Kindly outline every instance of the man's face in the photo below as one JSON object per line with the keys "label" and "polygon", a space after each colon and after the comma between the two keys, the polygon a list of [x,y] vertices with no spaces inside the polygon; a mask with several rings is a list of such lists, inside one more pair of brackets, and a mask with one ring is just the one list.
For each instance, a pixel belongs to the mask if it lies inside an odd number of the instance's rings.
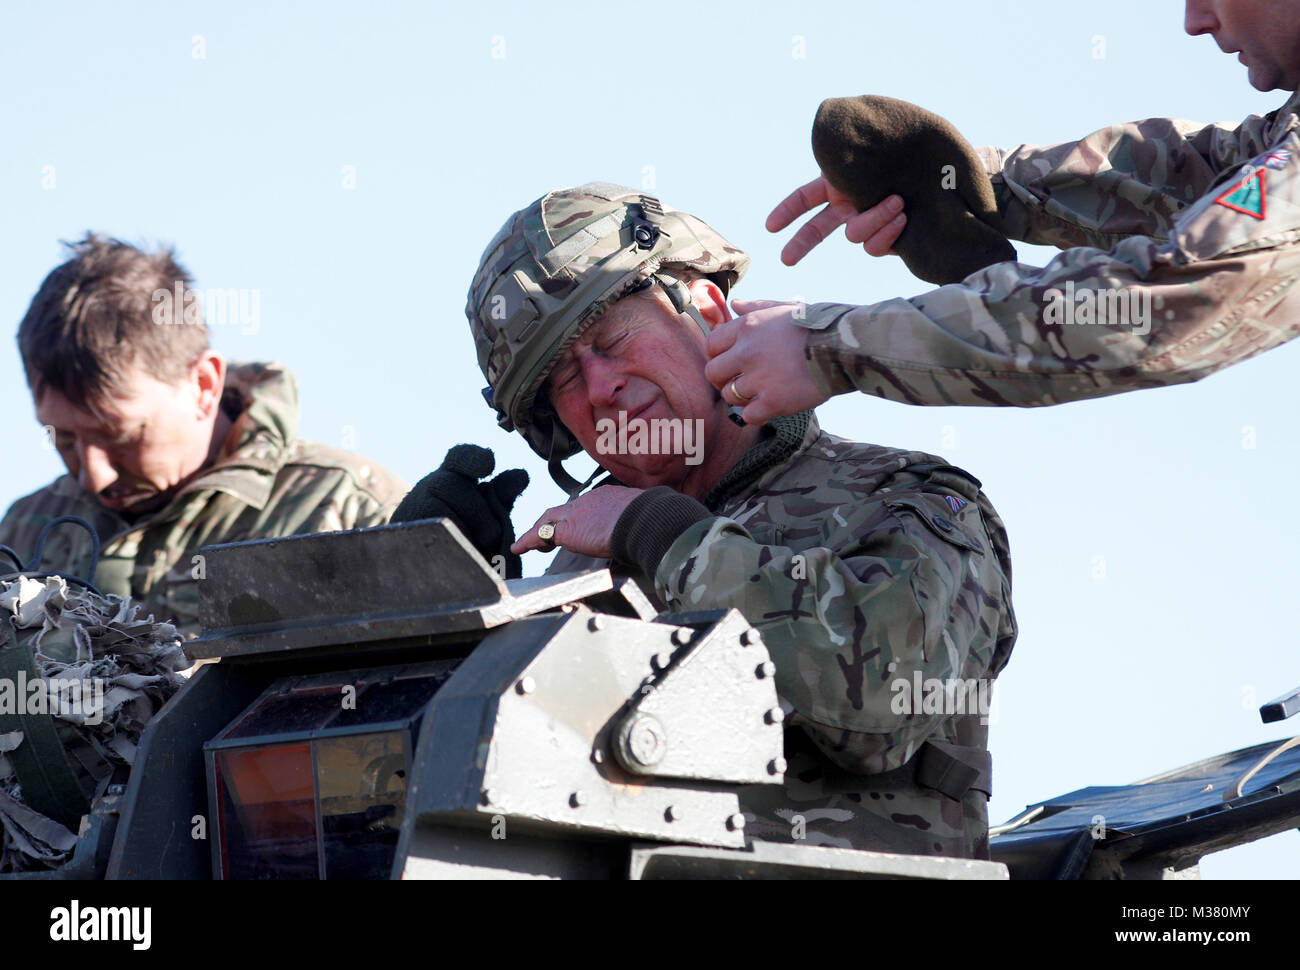
{"label": "man's face", "polygon": [[[547,378],[546,392],[561,421],[576,437],[585,451],[625,484],[642,489],[663,484],[678,487],[699,463],[683,448],[677,454],[631,454],[629,449],[603,447],[599,430],[606,419],[618,425],[621,411],[629,429],[660,419],[678,419],[686,433],[704,432],[696,445],[705,462],[721,422],[726,423],[727,406],[703,374],[707,358],[702,332],[688,316],[678,315],[657,285],[646,291],[618,301],[568,349]],[[698,280],[691,289],[705,316],[726,315],[725,301],[712,285]],[[710,301],[706,294],[711,286],[717,298]]]}
{"label": "man's face", "polygon": [[163,383],[133,366],[123,390],[103,403],[100,416],[76,405],[58,390],[47,386],[37,403],[36,418],[46,428],[71,475],[105,507],[126,515],[155,511],[169,501],[174,490],[208,462],[213,426],[211,375],[203,377],[197,372],[206,366],[202,360],[187,378],[176,384]]}
{"label": "man's face", "polygon": [[1210,33],[1221,49],[1228,53],[1238,53],[1241,61],[1248,69],[1249,82],[1258,90],[1265,91],[1282,88],[1291,92],[1300,88],[1300,0],[1186,0],[1185,31],[1192,36]]}

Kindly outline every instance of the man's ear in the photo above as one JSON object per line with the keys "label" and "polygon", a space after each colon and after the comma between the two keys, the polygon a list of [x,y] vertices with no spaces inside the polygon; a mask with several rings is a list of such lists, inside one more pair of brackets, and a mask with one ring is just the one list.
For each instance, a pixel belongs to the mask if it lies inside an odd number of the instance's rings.
{"label": "man's ear", "polygon": [[732,318],[725,296],[718,285],[708,278],[699,278],[691,282],[689,286],[692,298],[692,302],[708,325],[712,329]]}
{"label": "man's ear", "polygon": [[199,358],[191,368],[191,375],[196,392],[196,417],[200,420],[208,420],[214,417],[222,398],[227,367],[223,356],[216,350],[208,348]]}

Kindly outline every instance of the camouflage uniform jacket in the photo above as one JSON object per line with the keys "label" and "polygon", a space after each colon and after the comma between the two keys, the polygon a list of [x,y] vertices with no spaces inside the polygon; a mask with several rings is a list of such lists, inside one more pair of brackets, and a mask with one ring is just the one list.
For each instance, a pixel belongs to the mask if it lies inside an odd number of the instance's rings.
{"label": "camouflage uniform jacket", "polygon": [[[987,758],[987,717],[954,712],[974,710],[977,697],[957,698],[947,713],[936,709],[937,687],[988,685],[1007,661],[1017,632],[1010,600],[1010,562],[1004,527],[974,478],[930,455],[858,443],[823,433],[810,412],[770,423],[790,446],[760,442],[705,500],[713,515],[687,528],[667,550],[652,580],[669,611],[736,608],[760,631],[777,668],[775,684],[787,714],[785,786],[750,786],[740,796],[751,837],[885,851],[987,858],[987,793],[973,788],[957,800],[916,782],[916,772],[927,741],[971,747]],[[551,571],[579,569],[581,558],[567,554]]]}
{"label": "camouflage uniform jacket", "polygon": [[1103,129],[1078,142],[1005,151],[982,149],[997,194],[1003,227],[1008,237],[1067,250],[1041,269],[1010,262],[992,265],[962,281],[916,297],[863,306],[818,303],[807,310],[809,372],[824,390],[835,394],[855,389],[892,400],[925,405],[1046,405],[1199,379],[1300,335],[1300,164],[1299,93],[1267,117],[1252,116],[1235,128],[1157,118]]}
{"label": "camouflage uniform jacket", "polygon": [[[289,371],[277,364],[242,364],[229,367],[222,405],[235,420],[217,460],[184,486],[165,508],[130,523],[100,504],[67,474],[13,504],[0,523],[0,542],[29,557],[44,523],[60,515],[78,515],[95,526],[102,540],[101,558],[93,580],[102,592],[131,595],[162,621],[173,621],[186,637],[199,634],[197,581],[203,577],[203,563],[195,558],[201,545],[347,529],[385,524],[407,486],[383,468],[348,452],[297,439],[298,399],[296,383]],[[59,526],[46,541],[43,568],[85,576],[91,548],[85,531],[72,526]]]}

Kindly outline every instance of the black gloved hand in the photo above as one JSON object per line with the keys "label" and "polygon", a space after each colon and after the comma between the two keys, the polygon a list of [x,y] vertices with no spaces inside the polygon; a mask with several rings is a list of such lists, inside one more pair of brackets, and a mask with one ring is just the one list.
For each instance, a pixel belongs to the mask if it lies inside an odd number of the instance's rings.
{"label": "black gloved hand", "polygon": [[515,537],[510,515],[511,507],[530,481],[524,469],[510,469],[487,481],[478,481],[492,473],[496,462],[491,450],[472,444],[458,444],[449,450],[441,466],[420,480],[403,499],[389,520],[393,524],[439,517],[450,518],[481,555],[491,564],[496,556],[504,556],[506,578],[522,577],[521,557],[509,551]]}

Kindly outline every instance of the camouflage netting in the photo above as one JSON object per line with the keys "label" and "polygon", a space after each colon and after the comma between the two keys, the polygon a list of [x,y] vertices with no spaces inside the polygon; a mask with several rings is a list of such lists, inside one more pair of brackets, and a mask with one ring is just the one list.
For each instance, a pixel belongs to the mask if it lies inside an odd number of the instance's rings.
{"label": "camouflage netting", "polygon": [[[132,765],[144,726],[185,680],[177,673],[191,664],[181,650],[181,639],[172,623],[156,623],[151,615],[142,617],[137,602],[115,595],[101,596],[56,576],[45,579],[20,578],[0,582],[0,652],[28,644],[34,648],[36,672],[43,681],[48,714],[55,718],[64,747],[77,747],[82,761],[88,756],[116,768]],[[0,732],[0,873],[55,868],[69,859],[78,836],[59,823],[23,804],[21,787],[10,755],[23,744],[23,731]],[[17,696],[15,685],[0,685],[0,713],[12,713]],[[105,787],[112,775],[105,773],[100,787]]]}

